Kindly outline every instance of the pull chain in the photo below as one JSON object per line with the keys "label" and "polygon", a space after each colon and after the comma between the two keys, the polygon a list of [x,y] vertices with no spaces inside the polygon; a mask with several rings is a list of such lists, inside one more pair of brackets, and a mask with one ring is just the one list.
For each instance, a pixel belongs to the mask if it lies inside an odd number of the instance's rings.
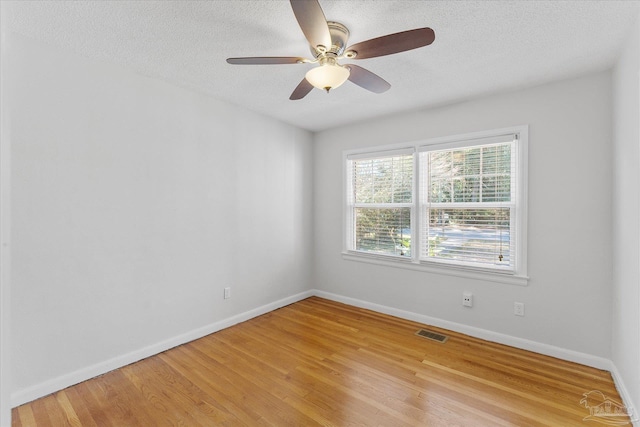
{"label": "pull chain", "polygon": [[[499,227],[499,237],[500,241],[499,246],[499,257],[498,255],[499,262],[502,262],[504,257],[503,256],[502,232],[502,228],[498,220],[498,210],[496,210],[496,226]],[[495,160],[495,169],[494,171],[496,175],[495,180],[495,196],[499,195],[498,194],[498,188],[499,182],[498,175],[499,177],[498,170],[498,154],[501,147],[496,147]]]}

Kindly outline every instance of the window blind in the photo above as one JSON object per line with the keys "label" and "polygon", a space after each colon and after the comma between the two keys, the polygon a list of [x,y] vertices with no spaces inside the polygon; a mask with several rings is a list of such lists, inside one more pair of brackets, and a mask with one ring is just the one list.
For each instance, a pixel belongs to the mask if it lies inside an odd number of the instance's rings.
{"label": "window blind", "polygon": [[431,147],[420,147],[421,192],[420,196],[421,234],[422,245],[420,259],[426,261],[461,264],[471,266],[496,268],[511,271],[515,269],[516,246],[515,215],[517,179],[515,134],[467,141],[467,145],[456,143]]}
{"label": "window blind", "polygon": [[399,256],[411,256],[412,213],[413,197],[413,150],[403,150],[394,152],[380,153],[386,155],[358,155],[348,159],[349,180],[350,188],[348,199],[350,217],[348,235],[351,241],[349,247],[357,251]]}

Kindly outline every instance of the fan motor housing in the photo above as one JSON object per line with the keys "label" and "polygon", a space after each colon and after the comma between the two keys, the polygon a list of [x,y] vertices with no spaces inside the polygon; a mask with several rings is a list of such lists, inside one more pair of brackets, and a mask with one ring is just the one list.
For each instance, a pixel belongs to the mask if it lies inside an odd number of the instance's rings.
{"label": "fan motor housing", "polygon": [[349,36],[349,32],[348,28],[344,25],[340,23],[333,21],[327,21],[328,26],[331,38],[332,46],[325,51],[327,52],[318,52],[316,48],[312,46],[310,49],[314,57],[318,57],[324,54],[328,53],[332,54],[336,56],[340,56],[344,51],[346,47]]}

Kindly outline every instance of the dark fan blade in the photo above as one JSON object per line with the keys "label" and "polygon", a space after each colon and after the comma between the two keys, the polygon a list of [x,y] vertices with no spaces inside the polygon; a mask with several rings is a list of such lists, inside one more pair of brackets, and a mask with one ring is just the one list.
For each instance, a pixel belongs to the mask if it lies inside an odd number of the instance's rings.
{"label": "dark fan blade", "polygon": [[381,93],[387,91],[391,86],[389,83],[377,75],[361,67],[351,64],[346,65],[350,70],[349,80],[365,89],[366,89],[375,93]]}
{"label": "dark fan blade", "polygon": [[298,100],[304,98],[313,88],[313,86],[304,78],[300,83],[294,90],[291,95],[289,99],[292,100]]}
{"label": "dark fan blade", "polygon": [[361,42],[349,47],[346,51],[355,51],[358,55],[353,59],[363,59],[382,56],[401,52],[429,45],[435,40],[435,34],[433,30],[429,28],[421,28],[392,34],[376,38]]}
{"label": "dark fan blade", "polygon": [[295,16],[304,34],[311,46],[315,48],[320,45],[324,46],[327,50],[331,48],[331,38],[327,22],[321,7],[317,0],[289,0]]}
{"label": "dark fan blade", "polygon": [[304,61],[304,58],[294,57],[242,57],[240,58],[228,58],[227,61],[229,64],[248,65],[256,65],[279,64],[293,64],[300,63],[300,61]]}

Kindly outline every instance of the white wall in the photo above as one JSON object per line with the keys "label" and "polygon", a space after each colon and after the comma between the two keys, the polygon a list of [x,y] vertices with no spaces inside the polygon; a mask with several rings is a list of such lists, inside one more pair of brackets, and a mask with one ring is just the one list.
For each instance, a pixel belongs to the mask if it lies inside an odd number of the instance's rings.
{"label": "white wall", "polygon": [[[604,72],[597,74],[500,95],[489,96],[464,103],[373,120],[322,132],[316,135],[314,146],[314,161],[316,289],[402,310],[602,358],[610,358],[611,310],[611,137],[611,73]],[[342,152],[347,149],[396,143],[507,127],[529,123],[529,232],[528,259],[530,280],[528,286],[509,285],[342,260]],[[471,291],[474,295],[474,307],[470,309],[461,306],[462,291]],[[526,303],[526,317],[513,316],[513,301]]]}
{"label": "white wall", "polygon": [[7,64],[3,57],[7,47],[6,40],[6,24],[7,20],[3,5],[0,3],[0,426],[9,426],[11,422],[10,379],[10,364],[9,360],[10,352],[9,326],[10,316],[10,288],[9,283],[10,273],[10,221],[8,208],[10,201],[10,170],[9,123],[7,109],[7,100],[5,96],[1,96],[6,90]]}
{"label": "white wall", "polygon": [[[150,79],[112,65],[89,60],[16,36],[10,35],[10,92],[12,176],[12,369],[14,394],[34,397],[40,385],[136,351],[309,289],[312,229],[312,150],[310,133],[193,92]],[[232,286],[232,299],[223,300],[223,287]]]}
{"label": "white wall", "polygon": [[614,154],[613,195],[613,300],[612,358],[627,387],[628,399],[632,401],[636,411],[640,411],[640,80],[640,33],[637,22],[630,36],[626,46],[613,72],[613,150]]}

